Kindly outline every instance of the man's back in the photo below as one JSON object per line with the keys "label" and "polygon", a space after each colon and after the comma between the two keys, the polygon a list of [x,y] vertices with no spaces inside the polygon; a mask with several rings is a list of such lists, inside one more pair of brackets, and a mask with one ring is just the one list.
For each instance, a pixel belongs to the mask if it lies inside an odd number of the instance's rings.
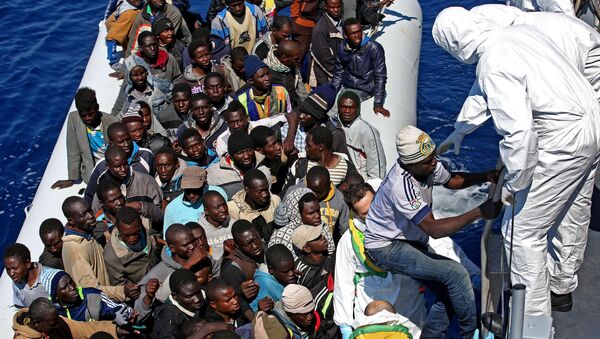
{"label": "man's back", "polygon": [[[536,119],[546,114],[552,114],[552,120],[577,120],[586,112],[598,112],[598,108],[591,85],[585,80],[575,66],[571,65],[554,43],[533,28],[526,26],[515,26],[506,28],[497,37],[493,38],[493,43],[486,43],[477,68],[477,76],[480,88],[487,96],[488,108],[495,110],[517,111],[508,107],[514,105],[518,98],[526,96]],[[499,100],[499,95],[514,97],[512,101]],[[507,88],[513,88],[514,92],[507,94]],[[526,81],[526,88],[519,84]],[[553,98],[562,98],[554,101]],[[500,91],[498,86],[503,86]]]}

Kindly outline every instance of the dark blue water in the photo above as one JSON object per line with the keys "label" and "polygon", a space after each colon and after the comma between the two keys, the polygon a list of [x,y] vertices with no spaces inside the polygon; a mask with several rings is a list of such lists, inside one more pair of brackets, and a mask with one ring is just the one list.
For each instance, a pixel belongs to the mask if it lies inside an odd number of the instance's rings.
{"label": "dark blue water", "polygon": [[[97,25],[104,11],[105,3],[101,1],[63,1],[59,2],[35,2],[35,6],[28,7],[18,3],[4,2],[0,4],[0,18],[3,28],[0,32],[2,55],[0,62],[0,87],[2,91],[0,129],[0,216],[2,227],[0,234],[0,250],[15,241],[25,216],[23,210],[32,200],[81,78],[97,34]],[[455,2],[428,0],[421,3],[423,11],[423,40],[418,91],[418,126],[430,133],[436,142],[441,142],[452,130],[453,122],[473,80],[474,67],[460,64],[434,44],[430,34],[433,21],[440,10],[451,5],[460,5],[468,8],[487,1],[471,1]],[[490,126],[485,126],[465,140],[463,151],[459,157],[448,155],[443,158],[451,168],[472,171],[482,171],[494,167],[497,155],[496,136]],[[478,243],[482,225],[475,225],[467,228],[455,237],[475,261],[479,260]],[[194,9],[206,8],[207,3],[194,3]],[[50,216],[60,211],[48,211]]]}

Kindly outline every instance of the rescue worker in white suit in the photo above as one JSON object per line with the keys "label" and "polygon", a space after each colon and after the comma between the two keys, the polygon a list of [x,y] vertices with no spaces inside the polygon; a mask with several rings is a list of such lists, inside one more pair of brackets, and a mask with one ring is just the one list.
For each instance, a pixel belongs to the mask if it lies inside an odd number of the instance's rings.
{"label": "rescue worker in white suit", "polygon": [[[484,116],[476,114],[477,119],[457,122],[475,129],[491,116],[497,132],[504,138],[499,143],[500,156],[507,169],[504,200],[514,202],[505,211],[502,227],[507,252],[510,246],[511,228],[514,233],[511,278],[513,284],[522,283],[527,287],[525,314],[551,316],[550,289],[558,300],[566,304],[577,285],[576,272],[582,264],[590,216],[590,200],[600,147],[600,107],[590,84],[562,53],[553,42],[531,26],[521,25],[502,28],[462,8],[450,7],[441,12],[436,19],[432,31],[435,42],[461,62],[472,64],[478,62],[476,73],[476,92],[482,95],[465,103],[462,110],[481,112],[481,105],[487,108]],[[514,214],[514,225],[510,220]]]}

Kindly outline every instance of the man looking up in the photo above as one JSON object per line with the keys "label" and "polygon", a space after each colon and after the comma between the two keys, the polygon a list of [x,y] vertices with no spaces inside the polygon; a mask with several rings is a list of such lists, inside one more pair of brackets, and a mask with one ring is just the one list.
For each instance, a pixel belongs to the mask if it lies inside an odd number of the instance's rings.
{"label": "man looking up", "polygon": [[429,317],[430,321],[425,327],[443,333],[448,324],[433,323],[431,319],[445,319],[447,311],[443,300],[449,300],[460,324],[461,334],[465,337],[471,337],[477,328],[475,299],[467,270],[460,264],[445,257],[435,254],[428,245],[429,237],[440,238],[456,233],[465,226],[480,218],[495,219],[501,211],[501,202],[495,203],[489,200],[462,215],[440,219],[435,219],[431,210],[431,196],[434,184],[444,184],[447,188],[458,189],[481,183],[489,180],[493,181],[497,180],[497,174],[489,175],[482,173],[449,173],[435,157],[435,145],[427,134],[413,126],[408,126],[397,132],[396,143],[399,159],[382,183],[370,207],[367,218],[364,244],[366,253],[376,266],[384,270],[409,276],[415,278],[436,293],[438,300],[432,309],[442,314]]}
{"label": "man looking up", "polygon": [[390,113],[384,106],[386,94],[385,88],[387,80],[387,70],[385,62],[385,56],[383,47],[377,42],[372,40],[368,37],[363,37],[362,27],[359,21],[353,17],[343,22],[343,32],[345,37],[345,41],[338,51],[336,64],[334,68],[332,84],[338,92],[343,88],[350,89],[357,92],[362,100],[372,97],[374,97],[374,106],[373,111],[377,114],[381,114],[385,117],[389,117]]}
{"label": "man looking up", "polygon": [[119,301],[123,301],[127,298],[136,299],[140,293],[140,286],[130,283],[119,286],[111,286],[110,283],[104,260],[102,247],[96,242],[92,235],[96,222],[94,218],[89,204],[83,199],[79,197],[73,196],[68,198],[63,202],[62,209],[64,215],[67,219],[67,223],[65,227],[65,235],[63,239],[63,246],[62,255],[65,271],[70,274],[77,286],[86,287],[92,287],[100,289],[112,299]]}
{"label": "man looking up", "polygon": [[255,5],[239,0],[225,0],[227,7],[217,14],[211,23],[211,33],[221,38],[232,48],[242,46],[248,51],[252,50],[256,42],[268,28],[266,19],[261,9]]}
{"label": "man looking up", "polygon": [[248,320],[252,320],[254,315],[248,304],[255,299],[259,289],[258,285],[253,280],[254,274],[260,264],[264,263],[264,255],[265,247],[260,235],[256,227],[246,220],[237,220],[232,227],[232,234],[236,247],[229,253],[223,257],[223,262],[221,270],[221,279],[226,281],[235,288],[236,292],[240,297],[240,301],[242,312]]}
{"label": "man looking up", "polygon": [[98,103],[96,97],[95,91],[87,87],[83,87],[78,90],[75,96],[75,104],[77,111],[69,113],[67,120],[67,146],[68,176],[68,180],[60,180],[53,184],[51,188],[66,188],[71,186],[77,181],[81,179],[85,182],[89,182],[93,170],[96,163],[104,158],[104,152],[106,148],[107,140],[107,129],[113,122],[118,122],[118,118],[106,113],[100,112]]}
{"label": "man looking up", "polygon": [[38,261],[41,264],[48,267],[64,270],[64,266],[62,260],[62,249],[63,243],[62,239],[64,232],[64,228],[62,222],[55,218],[51,218],[44,220],[40,226],[39,233],[41,240],[44,245],[44,249]]}

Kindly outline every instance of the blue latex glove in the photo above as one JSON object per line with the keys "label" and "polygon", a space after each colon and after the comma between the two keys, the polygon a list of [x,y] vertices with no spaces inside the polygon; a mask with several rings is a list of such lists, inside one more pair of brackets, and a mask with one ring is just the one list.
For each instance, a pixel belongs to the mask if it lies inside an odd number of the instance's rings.
{"label": "blue latex glove", "polygon": [[342,339],[347,339],[351,338],[353,331],[352,327],[348,325],[342,325],[339,327],[342,337]]}
{"label": "blue latex glove", "polygon": [[106,40],[107,54],[107,58],[109,62],[111,65],[116,63],[119,62],[120,58],[120,53],[117,52],[117,42],[113,40]]}

